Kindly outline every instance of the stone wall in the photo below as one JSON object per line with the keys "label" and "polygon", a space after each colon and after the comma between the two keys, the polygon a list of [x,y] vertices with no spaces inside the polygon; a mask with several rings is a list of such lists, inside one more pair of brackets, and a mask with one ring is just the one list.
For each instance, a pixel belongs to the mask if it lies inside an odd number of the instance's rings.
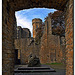
{"label": "stone wall", "polygon": [[65,11],[66,12],[65,16],[65,20],[66,24],[65,23],[66,27],[66,31],[65,29],[66,35],[65,33],[66,38],[65,36],[66,40],[66,75],[73,75],[73,34],[74,36],[73,31],[73,25],[74,27],[73,22],[73,16],[74,18],[73,12],[74,8],[73,10],[73,0],[69,0],[67,3]]}
{"label": "stone wall", "polygon": [[60,37],[55,35],[48,35],[48,47],[50,60],[50,63],[56,63],[54,62],[60,63],[61,61],[60,48]]}
{"label": "stone wall", "polygon": [[49,56],[49,50],[46,48],[48,48],[47,44],[48,46],[48,38],[47,40],[48,32],[48,24],[49,26],[48,22],[49,23],[46,19],[45,24],[43,32],[44,30],[43,35],[41,38],[41,43],[40,56],[40,61],[42,64],[45,63],[49,63],[49,59],[50,61]]}
{"label": "stone wall", "polygon": [[29,29],[27,28],[23,28],[20,26],[18,26],[17,29],[17,38],[20,38],[18,39],[22,38],[26,38],[31,37],[31,33]]}
{"label": "stone wall", "polygon": [[33,57],[35,54],[38,58],[39,56],[39,52],[40,48],[39,50],[40,46],[41,45],[36,45],[33,40],[33,38],[23,38],[19,39],[15,39],[15,49],[18,49],[18,60],[19,58],[21,60],[21,64],[27,64],[28,62],[29,57],[32,53]]}
{"label": "stone wall", "polygon": [[47,55],[49,58],[49,50],[47,48],[47,35],[48,34],[44,33],[41,39],[41,43],[40,56],[40,61],[43,65],[43,63],[48,63],[49,59],[48,60]]}
{"label": "stone wall", "polygon": [[41,63],[56,63],[54,62],[60,63],[61,61],[60,48],[60,40],[59,36],[53,35],[48,35],[46,39],[46,35],[45,37],[46,34],[45,33],[41,39],[41,46],[40,55],[40,59]]}
{"label": "stone wall", "polygon": [[60,37],[55,35],[52,35],[52,31],[51,22],[51,18],[49,17],[47,17],[45,21],[45,26],[43,36],[41,38],[41,44],[40,55],[40,59],[41,63],[53,63],[57,62],[57,63],[61,62],[60,48]]}
{"label": "stone wall", "polygon": [[18,26],[17,29],[17,38],[21,38],[21,37],[22,33],[21,35],[22,30],[21,26]]}
{"label": "stone wall", "polygon": [[31,37],[31,33],[29,29],[27,28],[23,28],[22,37],[23,38],[27,38]]}
{"label": "stone wall", "polygon": [[66,44],[65,37],[60,37],[60,52],[61,58],[61,62],[65,64],[66,62]]}
{"label": "stone wall", "polygon": [[13,75],[14,71],[14,61],[15,63],[14,59],[14,55],[15,57],[14,52],[15,52],[14,45],[14,39],[16,38],[15,33],[16,32],[15,25],[16,27],[15,14],[14,16],[15,12],[13,8],[14,7],[9,5],[11,4],[6,0],[3,0],[2,9],[3,7],[2,18],[2,69],[3,75]]}

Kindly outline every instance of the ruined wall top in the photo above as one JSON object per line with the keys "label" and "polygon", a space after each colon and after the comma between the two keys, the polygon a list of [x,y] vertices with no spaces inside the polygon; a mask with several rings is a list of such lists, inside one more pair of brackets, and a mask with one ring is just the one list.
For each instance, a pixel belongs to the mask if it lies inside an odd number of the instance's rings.
{"label": "ruined wall top", "polygon": [[20,26],[18,26],[17,29],[17,38],[26,38],[31,37],[31,33],[29,29],[27,28],[23,28]]}

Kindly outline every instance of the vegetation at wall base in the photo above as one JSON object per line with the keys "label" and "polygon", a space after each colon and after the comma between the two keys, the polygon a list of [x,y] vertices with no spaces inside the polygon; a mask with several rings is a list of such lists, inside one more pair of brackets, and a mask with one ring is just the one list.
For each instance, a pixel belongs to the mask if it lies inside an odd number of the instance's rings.
{"label": "vegetation at wall base", "polygon": [[64,63],[47,63],[44,65],[62,65]]}

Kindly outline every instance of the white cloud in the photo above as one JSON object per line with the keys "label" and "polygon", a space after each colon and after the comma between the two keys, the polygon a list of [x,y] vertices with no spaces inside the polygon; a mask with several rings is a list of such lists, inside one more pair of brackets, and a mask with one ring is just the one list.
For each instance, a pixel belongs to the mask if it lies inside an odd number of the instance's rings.
{"label": "white cloud", "polygon": [[32,35],[32,21],[31,21],[24,16],[24,17],[19,16],[21,15],[16,14],[17,24],[17,26],[21,26],[22,28],[26,28],[30,29]]}

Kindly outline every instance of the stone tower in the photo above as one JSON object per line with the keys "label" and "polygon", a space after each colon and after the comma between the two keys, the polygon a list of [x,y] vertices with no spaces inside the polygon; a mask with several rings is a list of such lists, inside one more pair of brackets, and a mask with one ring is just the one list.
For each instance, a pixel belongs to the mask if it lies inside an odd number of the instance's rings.
{"label": "stone tower", "polygon": [[32,20],[33,30],[33,38],[37,37],[36,36],[36,29],[40,27],[39,26],[42,24],[42,20],[39,18],[35,18]]}

